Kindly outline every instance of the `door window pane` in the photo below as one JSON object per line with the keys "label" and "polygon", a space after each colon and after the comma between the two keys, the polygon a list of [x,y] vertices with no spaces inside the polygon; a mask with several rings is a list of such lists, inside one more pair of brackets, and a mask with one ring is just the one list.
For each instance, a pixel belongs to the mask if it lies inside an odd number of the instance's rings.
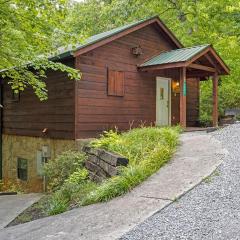
{"label": "door window pane", "polygon": [[160,88],[160,100],[163,100],[164,98],[164,88]]}

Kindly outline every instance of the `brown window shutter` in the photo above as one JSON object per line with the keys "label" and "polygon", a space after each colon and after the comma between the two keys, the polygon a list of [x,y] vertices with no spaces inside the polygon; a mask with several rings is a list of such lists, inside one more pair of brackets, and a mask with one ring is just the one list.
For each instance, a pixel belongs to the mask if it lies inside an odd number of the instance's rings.
{"label": "brown window shutter", "polygon": [[108,95],[115,96],[124,96],[124,72],[111,70],[108,70],[108,91],[107,89]]}
{"label": "brown window shutter", "polygon": [[115,71],[109,70],[108,73],[108,95],[115,95]]}
{"label": "brown window shutter", "polygon": [[124,73],[119,71],[116,71],[115,74],[116,74],[115,89],[116,96],[124,96]]}

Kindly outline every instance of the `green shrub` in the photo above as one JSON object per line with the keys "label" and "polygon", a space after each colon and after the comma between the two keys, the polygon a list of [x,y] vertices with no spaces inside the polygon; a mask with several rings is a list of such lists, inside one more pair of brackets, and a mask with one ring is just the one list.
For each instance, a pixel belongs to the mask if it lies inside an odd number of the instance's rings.
{"label": "green shrub", "polygon": [[4,191],[3,190],[3,187],[4,185],[2,181],[0,179],[0,192]]}
{"label": "green shrub", "polygon": [[240,121],[240,114],[239,114],[236,116],[236,120],[239,121]]}
{"label": "green shrub", "polygon": [[[224,116],[224,111],[228,108],[238,108],[240,105],[240,92],[239,81],[228,81],[231,79],[222,79],[222,82],[220,79],[218,89],[219,92],[218,97],[219,104],[218,105],[219,117]],[[201,81],[200,84],[200,122],[204,125],[206,126],[211,125],[212,119],[212,109],[213,105],[212,88],[212,81],[210,80],[208,81]]]}
{"label": "green shrub", "polygon": [[109,200],[117,196],[119,196],[129,191],[154,173],[170,159],[178,143],[178,137],[181,130],[179,127],[168,127],[164,128],[154,127],[143,127],[120,134],[113,130],[106,132],[98,139],[91,142],[92,147],[102,148],[112,152],[116,152],[129,159],[129,163],[127,167],[119,167],[119,175],[113,177],[106,180],[100,184],[96,184],[88,179],[88,171],[84,168],[83,163],[85,159],[85,155],[81,153],[67,152],[61,155],[52,163],[49,162],[47,167],[48,177],[52,177],[51,186],[54,191],[49,200],[47,212],[51,215],[60,213],[69,209],[77,205],[85,205]]}
{"label": "green shrub", "polygon": [[1,181],[0,182],[0,192],[18,192],[16,193],[20,194],[25,192],[24,189],[23,185],[19,182],[17,181],[13,181],[9,180],[5,182]]}
{"label": "green shrub", "polygon": [[83,197],[87,194],[92,191],[96,188],[96,184],[95,183],[88,180],[85,180],[80,183],[67,181],[66,181],[59,190],[52,194],[48,200],[47,207],[47,214],[50,215],[55,215],[61,213],[78,204],[78,202],[82,201]]}
{"label": "green shrub", "polygon": [[120,142],[121,140],[120,135],[118,135],[117,131],[111,130],[107,131],[104,131],[100,138],[92,141],[91,144],[94,147],[98,148],[109,149],[111,147],[112,143],[117,144],[117,143],[121,144]]}
{"label": "green shrub", "polygon": [[122,167],[119,175],[111,178],[105,181],[88,194],[80,201],[80,205],[85,205],[108,200],[121,195],[131,190],[131,189],[139,184],[155,172],[169,160],[173,153],[178,143],[178,136],[180,131],[179,127],[172,128],[142,127],[143,128],[134,129],[128,132],[121,134],[119,134],[113,131],[106,132],[101,138],[93,141],[91,145],[95,147],[102,148],[121,154],[129,159],[129,165],[126,167]]}
{"label": "green shrub", "polygon": [[47,211],[48,216],[49,215],[54,215],[62,213],[68,210],[68,203],[66,199],[64,198],[60,192],[57,192],[50,198]]}
{"label": "green shrub", "polygon": [[54,191],[58,190],[69,177],[69,176],[83,167],[84,162],[87,156],[83,153],[75,151],[67,151],[57,156],[55,159],[51,160],[47,163],[46,164],[44,168],[44,172],[48,180],[48,190],[50,191]]}
{"label": "green shrub", "polygon": [[155,148],[156,144],[160,143],[164,145],[169,145],[172,147],[176,146],[179,133],[181,129],[178,127],[171,128],[171,127],[160,128],[158,127],[144,127],[140,128],[136,128],[124,133],[120,134],[111,130],[109,132],[105,132],[100,138],[91,142],[92,147],[101,148],[105,149],[109,151],[116,152],[128,158],[131,164],[137,163],[142,160],[152,152]]}
{"label": "green shrub", "polygon": [[85,168],[80,169],[80,168],[78,169],[69,176],[68,179],[65,180],[66,183],[73,183],[80,184],[85,180],[88,178],[89,173],[87,169]]}

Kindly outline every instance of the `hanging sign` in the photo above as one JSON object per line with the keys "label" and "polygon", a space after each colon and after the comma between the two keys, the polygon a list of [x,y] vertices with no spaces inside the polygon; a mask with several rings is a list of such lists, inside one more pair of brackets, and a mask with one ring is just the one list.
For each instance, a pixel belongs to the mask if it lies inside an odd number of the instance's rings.
{"label": "hanging sign", "polygon": [[183,96],[186,96],[187,88],[186,84],[186,80],[184,80],[183,87]]}

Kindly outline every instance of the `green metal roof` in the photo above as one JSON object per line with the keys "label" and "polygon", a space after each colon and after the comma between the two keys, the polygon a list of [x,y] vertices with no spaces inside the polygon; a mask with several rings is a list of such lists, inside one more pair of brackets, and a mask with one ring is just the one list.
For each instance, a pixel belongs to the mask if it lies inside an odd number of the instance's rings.
{"label": "green metal roof", "polygon": [[55,60],[71,56],[73,52],[83,48],[87,46],[95,43],[105,39],[119,33],[124,31],[130,28],[138,25],[144,22],[158,17],[156,16],[155,16],[145,19],[132,23],[104,32],[94,35],[86,39],[84,43],[82,44],[76,44],[78,45],[74,47],[70,45],[67,47],[63,47],[58,49],[58,55],[50,58],[51,60]]}
{"label": "green metal roof", "polygon": [[146,22],[144,21],[149,20],[156,17],[152,17],[147,19],[142,20],[132,23],[116,28],[105,32],[100,33],[90,37],[87,39],[85,44],[81,45],[76,50],[81,49],[81,48],[94,43],[104,39],[112,36],[116,34],[126,30],[132,27],[139,25],[141,23]]}
{"label": "green metal roof", "polygon": [[140,65],[140,67],[144,67],[149,66],[158,65],[171,63],[184,62],[189,60],[197,54],[201,52],[211,45],[208,44],[207,45],[193,46],[194,47],[182,48],[178,49],[169,51],[167,52],[163,52],[157,56],[156,56]]}

